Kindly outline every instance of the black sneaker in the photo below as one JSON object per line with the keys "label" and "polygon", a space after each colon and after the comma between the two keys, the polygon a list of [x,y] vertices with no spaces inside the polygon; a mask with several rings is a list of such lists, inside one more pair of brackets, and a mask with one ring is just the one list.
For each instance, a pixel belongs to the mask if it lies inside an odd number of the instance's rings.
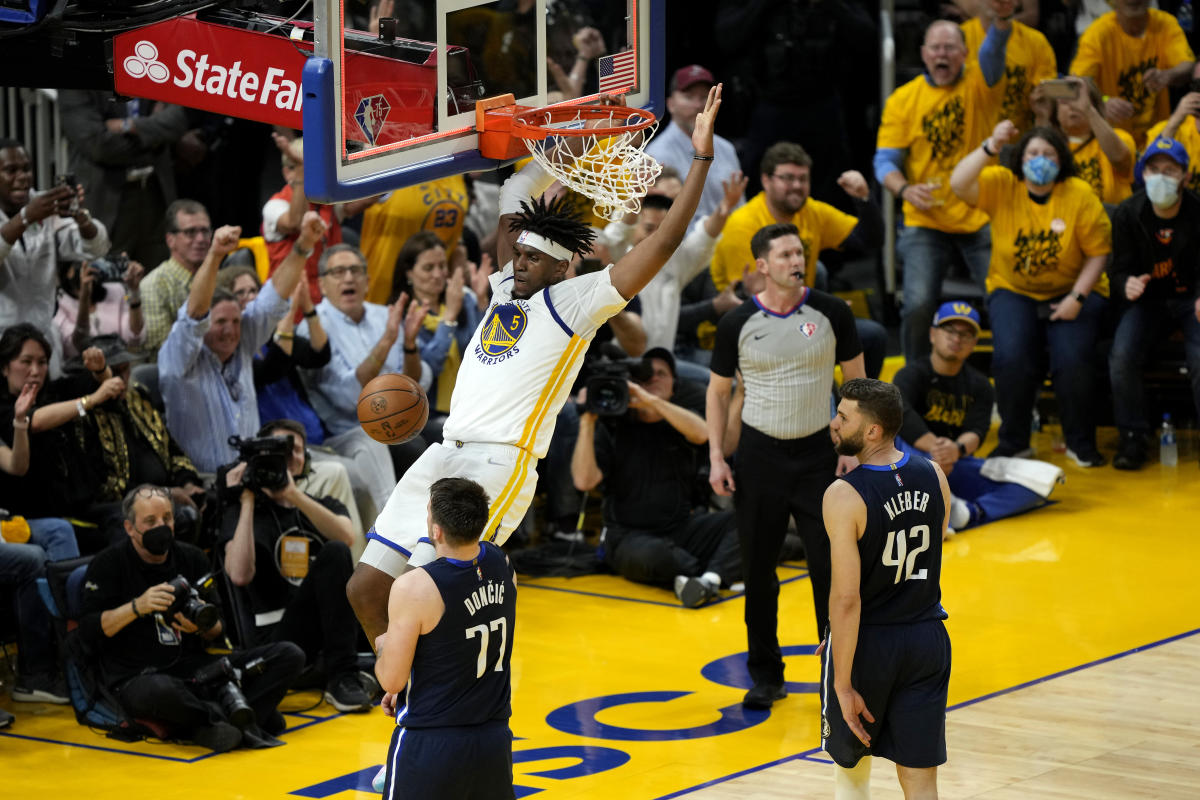
{"label": "black sneaker", "polygon": [[197,729],[193,735],[192,741],[217,753],[227,752],[239,746],[242,741],[242,731],[227,722],[218,722]]}
{"label": "black sneaker", "polygon": [[697,577],[676,576],[674,587],[675,593],[681,604],[686,608],[698,608],[717,596],[718,592],[708,583]]}
{"label": "black sneaker", "polygon": [[743,707],[748,709],[763,710],[769,709],[775,701],[783,699],[788,694],[783,684],[763,683],[756,683],[746,694],[742,702]]}
{"label": "black sneaker", "polygon": [[1145,463],[1147,459],[1147,449],[1144,435],[1136,431],[1121,430],[1120,435],[1120,441],[1117,452],[1113,461],[1113,468],[1121,470],[1139,470]]}
{"label": "black sneaker", "polygon": [[65,681],[61,675],[52,675],[44,673],[18,676],[12,691],[12,697],[14,701],[25,702],[37,702],[57,704],[70,704],[70,698]]}
{"label": "black sneaker", "polygon": [[324,699],[336,709],[341,712],[359,712],[368,710],[371,705],[371,700],[360,679],[357,672],[343,672],[327,683]]}

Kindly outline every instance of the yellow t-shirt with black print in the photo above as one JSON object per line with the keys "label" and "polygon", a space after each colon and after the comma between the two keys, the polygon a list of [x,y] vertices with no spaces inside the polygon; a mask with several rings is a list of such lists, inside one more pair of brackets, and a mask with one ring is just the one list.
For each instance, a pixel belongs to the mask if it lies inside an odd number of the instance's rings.
{"label": "yellow t-shirt with black print", "polygon": [[977,63],[969,59],[958,81],[948,86],[940,87],[932,85],[924,74],[899,87],[886,101],[877,138],[877,148],[905,149],[904,175],[909,184],[934,183],[934,207],[923,212],[907,201],[903,204],[905,226],[929,228],[951,233],[968,233],[977,231],[987,222],[986,215],[962,202],[950,189],[950,176],[957,162],[989,136],[993,127],[989,125],[998,96],[997,87],[989,87]]}
{"label": "yellow t-shirt with black print", "polygon": [[[992,252],[987,279],[987,290],[1006,289],[1041,301],[1057,298],[1070,291],[1086,259],[1111,252],[1111,225],[1099,199],[1088,184],[1075,177],[1055,184],[1047,203],[1039,204],[1030,199],[1025,183],[1006,167],[992,166],[984,169],[979,178],[978,208],[991,217]],[[1103,273],[1093,289],[1103,296],[1108,296],[1107,278]]]}
{"label": "yellow t-shirt with black print", "polygon": [[1124,98],[1134,105],[1134,116],[1115,125],[1131,132],[1139,148],[1145,147],[1147,130],[1156,122],[1167,118],[1170,112],[1168,92],[1164,89],[1152,94],[1145,88],[1143,74],[1151,68],[1166,70],[1183,62],[1194,60],[1194,56],[1178,23],[1172,15],[1156,9],[1148,9],[1149,18],[1145,32],[1139,37],[1128,36],[1121,28],[1114,12],[1107,13],[1095,20],[1080,37],[1076,56],[1070,67],[1070,74],[1093,77],[1103,95]]}
{"label": "yellow t-shirt with black print", "polygon": [[1115,133],[1128,148],[1131,155],[1127,172],[1117,173],[1108,157],[1104,154],[1095,136],[1091,136],[1084,142],[1071,142],[1071,149],[1076,166],[1076,176],[1089,184],[1103,203],[1117,204],[1132,195],[1133,166],[1137,151],[1131,135],[1124,130],[1114,129]]}
{"label": "yellow t-shirt with black print", "polygon": [[[1179,127],[1174,138],[1184,146],[1189,158],[1188,172],[1184,182],[1184,187],[1195,192],[1200,192],[1200,128],[1197,127],[1200,122],[1196,117],[1189,116]],[[1151,143],[1160,135],[1167,124],[1167,119],[1150,129],[1147,135],[1147,145]]]}
{"label": "yellow t-shirt with black print", "polygon": [[466,185],[461,174],[395,190],[383,202],[374,204],[364,211],[361,233],[361,248],[367,260],[368,274],[367,302],[387,304],[391,291],[396,259],[405,242],[416,232],[432,231],[445,245],[448,258],[453,253],[461,236],[468,205]]}
{"label": "yellow t-shirt with black print", "polygon": [[[991,128],[1004,119],[1011,120],[1022,132],[1033,126],[1034,116],[1029,104],[1029,94],[1043,80],[1055,78],[1057,74],[1057,64],[1054,52],[1045,36],[1039,31],[1014,20],[1006,47],[1005,74],[998,84],[999,102],[990,123]],[[973,18],[960,25],[967,43],[968,58],[977,58],[979,49],[986,35],[986,30],[979,18]]]}
{"label": "yellow t-shirt with black print", "polygon": [[[731,284],[741,280],[745,269],[754,270],[755,261],[750,248],[751,239],[759,229],[777,223],[766,203],[765,193],[761,192],[731,214],[716,245],[711,265],[712,278],[718,291],[722,291]],[[807,276],[811,279],[814,274],[818,256],[822,249],[840,247],[859,222],[856,217],[845,213],[833,206],[810,197],[790,221],[797,227],[804,250]]]}

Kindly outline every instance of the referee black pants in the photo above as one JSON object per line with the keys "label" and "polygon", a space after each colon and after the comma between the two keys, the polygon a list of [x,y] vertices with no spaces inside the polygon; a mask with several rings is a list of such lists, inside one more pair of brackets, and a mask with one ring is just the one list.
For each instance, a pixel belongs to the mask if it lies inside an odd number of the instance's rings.
{"label": "referee black pants", "polygon": [[746,589],[745,614],[748,642],[748,668],[754,683],[782,684],[784,669],[777,633],[779,583],[776,572],[789,514],[794,518],[805,548],[816,615],[817,642],[828,625],[828,604],[831,578],[830,551],[822,516],[822,496],[835,477],[837,457],[827,428],[800,439],[779,440],[743,424],[734,464],[736,489],[734,498]]}

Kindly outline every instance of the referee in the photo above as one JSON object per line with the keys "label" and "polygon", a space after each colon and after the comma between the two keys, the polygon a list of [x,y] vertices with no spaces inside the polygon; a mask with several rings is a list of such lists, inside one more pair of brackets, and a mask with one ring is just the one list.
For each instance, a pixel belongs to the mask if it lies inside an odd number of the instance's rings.
{"label": "referee", "polygon": [[[783,663],[777,635],[778,582],[776,570],[789,514],[794,518],[805,548],[815,607],[818,641],[827,627],[830,584],[829,544],[822,519],[822,496],[836,475],[857,466],[853,458],[837,456],[830,436],[831,398],[835,363],[841,363],[844,379],[865,377],[862,352],[852,312],[843,300],[805,286],[805,254],[796,226],[787,223],[769,225],[757,231],[750,242],[757,270],[765,276],[765,288],[720,320],[713,355],[706,407],[711,468],[710,482],[717,494],[734,496],[746,591],[745,617],[748,640],[748,665],[753,685],[742,700],[746,708],[764,709],[785,696]],[[745,389],[741,431],[734,459],[738,471],[737,484],[723,453],[732,384],[738,370]]]}

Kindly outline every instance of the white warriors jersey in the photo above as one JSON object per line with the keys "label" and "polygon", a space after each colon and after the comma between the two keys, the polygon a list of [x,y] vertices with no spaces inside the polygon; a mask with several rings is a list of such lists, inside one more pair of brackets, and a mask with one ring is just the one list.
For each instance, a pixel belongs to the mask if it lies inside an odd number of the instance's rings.
{"label": "white warriors jersey", "polygon": [[443,434],[446,441],[512,444],[539,458],[546,456],[556,420],[582,364],[583,358],[598,328],[628,303],[611,284],[611,265],[604,270],[561,281],[525,299],[512,299],[512,262],[491,277],[493,299],[462,358]]}

